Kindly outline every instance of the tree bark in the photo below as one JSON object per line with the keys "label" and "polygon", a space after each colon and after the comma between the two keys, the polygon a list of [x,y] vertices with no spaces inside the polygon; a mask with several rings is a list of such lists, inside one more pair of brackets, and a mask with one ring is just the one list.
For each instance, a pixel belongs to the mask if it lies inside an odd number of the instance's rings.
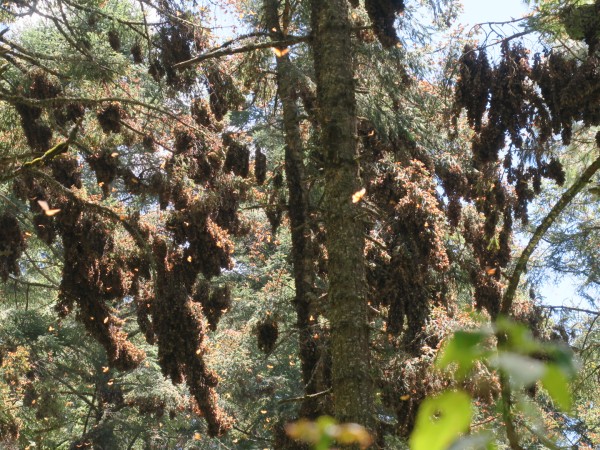
{"label": "tree bark", "polygon": [[351,27],[347,0],[311,0],[314,64],[316,78],[322,153],[324,162],[325,182],[323,206],[327,236],[329,290],[328,295],[331,332],[333,408],[335,417],[342,422],[355,422],[373,429],[373,384],[370,368],[369,333],[364,252],[364,235],[365,227],[360,218],[359,203],[353,203],[353,194],[361,189],[357,154],[355,82],[353,72],[353,48],[351,40]]}
{"label": "tree bark", "polygon": [[[314,286],[315,278],[311,237],[308,222],[308,194],[305,180],[304,153],[303,144],[300,132],[300,121],[297,103],[297,78],[294,74],[294,68],[289,55],[281,53],[276,62],[278,90],[283,109],[283,120],[285,139],[285,168],[289,194],[289,215],[291,228],[293,271],[295,283],[295,295],[294,304],[296,311],[299,336],[299,352],[301,363],[302,377],[305,393],[300,411],[302,417],[313,419],[324,413],[321,403],[322,399],[314,394],[327,388],[318,384],[321,378],[317,373],[321,354],[320,347],[315,339],[316,325],[311,324],[311,304],[315,296]],[[265,16],[265,25],[273,41],[284,41],[285,37],[281,29],[278,12],[278,0],[264,0]]]}

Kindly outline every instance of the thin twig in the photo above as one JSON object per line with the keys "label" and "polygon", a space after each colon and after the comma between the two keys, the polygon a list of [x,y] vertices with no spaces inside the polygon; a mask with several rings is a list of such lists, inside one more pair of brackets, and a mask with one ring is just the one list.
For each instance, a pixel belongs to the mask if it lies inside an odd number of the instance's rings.
{"label": "thin twig", "polygon": [[280,400],[279,403],[282,404],[286,403],[299,402],[309,399],[317,398],[325,395],[331,392],[331,388],[330,388],[323,391],[312,394],[308,394],[303,396],[284,399]]}

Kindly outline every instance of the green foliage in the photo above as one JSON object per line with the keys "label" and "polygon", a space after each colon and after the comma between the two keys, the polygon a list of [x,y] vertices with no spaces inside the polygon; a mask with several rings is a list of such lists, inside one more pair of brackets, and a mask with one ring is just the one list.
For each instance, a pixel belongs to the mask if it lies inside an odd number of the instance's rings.
{"label": "green foliage", "polygon": [[[571,411],[572,403],[571,384],[576,373],[576,367],[572,353],[566,346],[554,343],[542,342],[533,338],[531,332],[526,326],[502,318],[497,321],[493,328],[471,331],[457,331],[450,339],[444,348],[436,363],[439,368],[445,370],[452,370],[456,378],[464,381],[477,363],[483,363],[499,373],[510,400],[511,393],[517,398],[515,411],[503,400],[498,406],[510,415],[518,414],[523,416],[523,420],[539,424],[540,411],[525,396],[523,390],[539,383],[545,389],[557,408],[567,413]],[[423,403],[420,410],[417,425],[410,440],[414,448],[425,448],[435,442],[436,448],[448,449],[459,433],[467,430],[471,419],[470,398],[465,392],[448,392],[435,400],[431,399]],[[457,419],[444,421],[444,411],[452,410],[453,406],[461,411],[458,416],[469,419],[466,424]],[[473,446],[478,441],[477,448],[487,448],[491,441],[487,434],[481,434],[474,440],[466,441]],[[440,428],[436,434],[430,418],[438,412],[443,418],[433,423]],[[458,443],[450,448],[464,448]],[[497,341],[495,349],[492,342]],[[442,426],[446,434],[442,434]]]}
{"label": "green foliage", "polygon": [[489,333],[481,332],[457,331],[454,334],[446,345],[442,354],[438,359],[436,365],[443,370],[451,364],[457,364],[456,377],[463,380],[468,374],[476,362],[490,355],[490,351],[485,349],[483,345],[485,340],[489,337]]}
{"label": "green foliage", "polygon": [[470,396],[466,392],[456,391],[450,391],[433,398],[429,398],[421,405],[414,430],[410,439],[410,447],[414,450],[445,450],[463,433],[468,430],[472,417]]}

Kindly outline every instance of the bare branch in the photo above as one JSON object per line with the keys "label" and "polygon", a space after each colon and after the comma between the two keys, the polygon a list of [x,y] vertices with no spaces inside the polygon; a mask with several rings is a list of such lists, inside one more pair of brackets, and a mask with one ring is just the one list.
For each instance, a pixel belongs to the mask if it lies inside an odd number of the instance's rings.
{"label": "bare branch", "polygon": [[285,47],[310,40],[310,36],[292,36],[282,40],[250,44],[245,46],[234,48],[228,48],[211,51],[197,56],[191,59],[174,65],[173,68],[181,70],[206,60],[240,53],[244,53],[261,49]]}
{"label": "bare branch", "polygon": [[304,396],[289,398],[283,399],[279,401],[280,404],[287,403],[295,402],[299,402],[303,401],[307,399],[312,399],[320,397],[325,395],[331,392],[331,388],[330,388],[323,391],[312,394],[308,394]]}
{"label": "bare branch", "polygon": [[574,307],[561,306],[549,305],[541,305],[540,307],[544,309],[557,310],[564,310],[568,311],[579,312],[596,316],[600,316],[600,311],[597,311],[586,309]]}

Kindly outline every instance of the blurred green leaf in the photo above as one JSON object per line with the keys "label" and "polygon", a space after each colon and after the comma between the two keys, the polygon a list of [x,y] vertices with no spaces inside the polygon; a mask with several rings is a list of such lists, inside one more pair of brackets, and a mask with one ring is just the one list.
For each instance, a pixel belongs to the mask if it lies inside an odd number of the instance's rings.
{"label": "blurred green leaf", "polygon": [[417,416],[415,428],[409,442],[411,450],[445,450],[463,433],[468,430],[472,418],[471,399],[467,393],[461,391],[445,392],[439,396],[425,400],[421,406]]}
{"label": "blurred green leaf", "polygon": [[471,332],[463,331],[457,331],[445,347],[441,356],[437,361],[437,367],[443,369],[447,368],[450,364],[455,363],[458,365],[456,375],[460,379],[464,378],[477,360],[484,358],[489,352],[485,350],[482,346],[483,341],[490,335],[482,331]]}
{"label": "blurred green leaf", "polygon": [[496,328],[497,332],[506,334],[507,338],[507,342],[503,345],[499,345],[499,349],[508,349],[523,354],[528,354],[540,350],[541,344],[535,340],[530,330],[525,325],[514,322],[502,317],[496,321]]}
{"label": "blurred green leaf", "polygon": [[559,344],[545,344],[545,351],[551,361],[559,367],[567,376],[571,377],[575,376],[577,372],[577,368],[573,357],[573,353],[568,346]]}
{"label": "blurred green leaf", "polygon": [[543,362],[530,357],[510,352],[501,352],[490,360],[491,364],[510,376],[511,385],[515,388],[519,388],[531,385],[540,379],[543,375],[545,371],[545,366]]}
{"label": "blurred green leaf", "polygon": [[547,364],[545,372],[542,377],[541,380],[543,386],[551,397],[561,410],[567,411],[571,408],[572,402],[569,385],[569,378],[561,368],[555,364]]}

